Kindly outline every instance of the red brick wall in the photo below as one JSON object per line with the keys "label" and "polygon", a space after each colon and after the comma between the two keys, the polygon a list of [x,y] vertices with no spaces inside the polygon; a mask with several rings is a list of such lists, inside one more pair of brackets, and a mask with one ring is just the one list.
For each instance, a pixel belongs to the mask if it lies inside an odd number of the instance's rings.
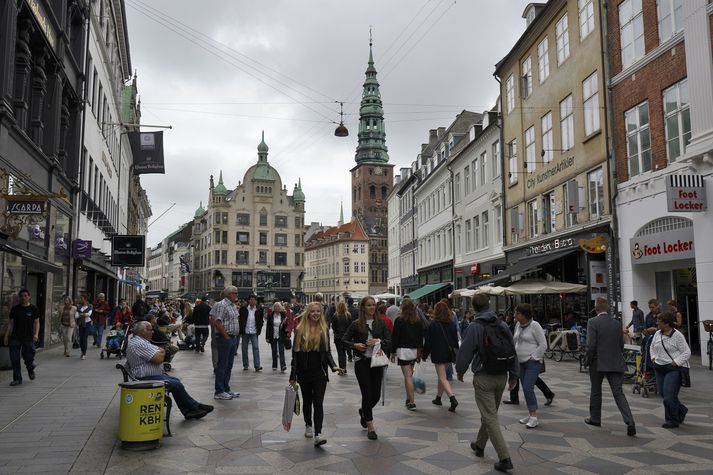
{"label": "red brick wall", "polygon": [[[624,112],[648,99],[651,142],[652,170],[663,168],[667,165],[665,130],[662,93],[665,89],[686,77],[686,70],[684,42],[680,42],[670,50],[666,52],[613,87],[612,92],[612,104],[614,144],[617,172],[617,183],[628,181],[628,172],[625,121]],[[608,13],[609,31],[608,40],[612,63],[613,76],[621,72],[621,52],[619,38],[618,1],[616,5],[611,4]],[[645,46],[647,53],[658,46],[658,32],[655,0],[643,0]]]}

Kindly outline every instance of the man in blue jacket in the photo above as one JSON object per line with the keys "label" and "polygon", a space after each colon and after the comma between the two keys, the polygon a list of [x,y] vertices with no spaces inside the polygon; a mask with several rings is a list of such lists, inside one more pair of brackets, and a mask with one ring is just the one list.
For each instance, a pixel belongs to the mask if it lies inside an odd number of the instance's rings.
{"label": "man in blue jacket", "polygon": [[[514,342],[509,329],[505,323],[498,320],[496,316],[489,308],[489,295],[477,294],[472,299],[472,304],[476,314],[473,321],[465,330],[457,357],[456,368],[458,380],[462,382],[469,365],[474,374],[473,381],[476,402],[481,415],[481,425],[475,441],[470,444],[477,457],[484,457],[485,444],[490,439],[498,455],[499,460],[494,466],[495,470],[504,472],[513,468],[508,448],[501,431],[497,413],[506,385],[511,391],[517,383],[519,372],[518,360],[514,352]],[[506,361],[506,366],[500,374],[494,374],[485,360],[486,350],[484,346],[487,326],[492,326],[504,339],[502,346],[510,348],[511,355]]]}

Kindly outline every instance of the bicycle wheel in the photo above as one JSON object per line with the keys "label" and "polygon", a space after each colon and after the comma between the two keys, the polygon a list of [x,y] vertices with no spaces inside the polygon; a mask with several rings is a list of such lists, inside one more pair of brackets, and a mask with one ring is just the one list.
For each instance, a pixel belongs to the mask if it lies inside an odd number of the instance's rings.
{"label": "bicycle wheel", "polygon": [[554,361],[558,362],[562,361],[564,354],[564,349],[559,345],[554,349],[553,350],[553,357]]}

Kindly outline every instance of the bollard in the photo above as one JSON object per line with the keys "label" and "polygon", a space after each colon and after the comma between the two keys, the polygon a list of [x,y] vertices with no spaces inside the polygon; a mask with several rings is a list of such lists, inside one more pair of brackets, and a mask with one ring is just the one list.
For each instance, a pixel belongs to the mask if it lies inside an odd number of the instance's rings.
{"label": "bollard", "polygon": [[119,438],[122,443],[122,448],[133,450],[150,450],[158,447],[163,436],[165,389],[164,381],[147,381],[133,381],[120,383],[121,390],[119,432]]}

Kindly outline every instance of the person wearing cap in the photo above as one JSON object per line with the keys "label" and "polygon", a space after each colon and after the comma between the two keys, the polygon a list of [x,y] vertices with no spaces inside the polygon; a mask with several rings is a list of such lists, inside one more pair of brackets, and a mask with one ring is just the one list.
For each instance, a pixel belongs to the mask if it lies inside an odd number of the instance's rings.
{"label": "person wearing cap", "polygon": [[258,336],[260,335],[264,321],[264,314],[263,309],[257,306],[257,295],[250,295],[248,298],[248,304],[240,308],[239,313],[239,326],[242,343],[242,356],[243,370],[249,370],[248,348],[247,347],[249,342],[252,347],[254,369],[257,373],[263,370],[260,364],[259,341]]}
{"label": "person wearing cap", "polygon": [[218,353],[218,360],[215,372],[215,390],[214,399],[219,400],[228,400],[239,397],[239,393],[231,391],[230,381],[234,358],[237,349],[240,326],[238,313],[235,303],[238,293],[237,286],[227,286],[224,290],[225,298],[213,306],[210,312],[214,327],[214,336]]}

